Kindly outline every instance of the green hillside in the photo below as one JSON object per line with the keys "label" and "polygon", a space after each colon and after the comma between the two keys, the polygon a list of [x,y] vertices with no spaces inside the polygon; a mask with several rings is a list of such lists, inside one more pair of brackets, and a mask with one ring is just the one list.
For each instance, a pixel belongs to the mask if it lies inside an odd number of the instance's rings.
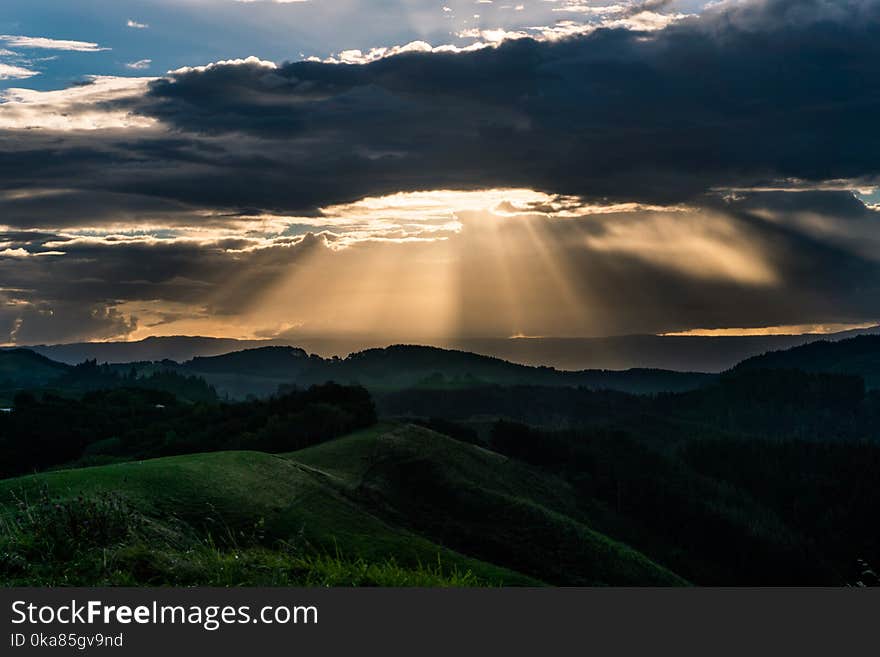
{"label": "green hillside", "polygon": [[[284,457],[255,452],[225,452],[174,457],[39,474],[0,481],[4,541],[14,543],[16,522],[30,527],[21,512],[63,514],[51,526],[78,525],[77,508],[94,508],[103,495],[116,494],[125,516],[141,518],[134,532],[126,530],[108,543],[103,535],[50,570],[14,554],[36,541],[32,536],[16,539],[20,548],[1,548],[0,575],[5,583],[70,584],[207,584],[262,584],[315,582],[314,569],[381,570],[374,583],[412,582],[430,585],[460,578],[465,583],[520,585],[563,581],[600,584],[679,584],[684,582],[642,555],[595,532],[564,514],[572,502],[565,485],[493,454],[418,428],[389,426],[374,429]],[[432,486],[424,501],[399,499],[404,480]],[[423,516],[437,495],[453,502],[429,521]],[[426,466],[447,472],[432,480],[423,478]],[[292,570],[299,575],[279,579],[279,573]],[[50,559],[59,559],[58,547],[51,547]],[[103,516],[92,524],[113,525]],[[340,583],[337,578],[317,582]],[[529,490],[527,498],[516,491]]]}
{"label": "green hillside", "polygon": [[250,538],[256,526],[265,537],[260,542],[268,546],[279,540],[317,554],[337,554],[349,559],[378,564],[391,557],[400,565],[411,568],[439,562],[449,569],[471,572],[483,582],[498,584],[524,584],[535,581],[507,570],[464,557],[378,519],[349,500],[322,477],[290,459],[256,452],[225,452],[158,459],[34,475],[0,482],[0,500],[8,512],[22,500],[35,500],[46,491],[55,500],[84,496],[87,500],[108,492],[119,494],[129,506],[159,526],[159,536],[175,536],[171,543],[174,548],[180,533],[210,536],[211,543]]}
{"label": "green hillside", "polygon": [[290,458],[314,468],[378,514],[462,552],[524,572],[554,584],[583,585],[667,585],[685,582],[638,552],[587,527],[572,488],[563,481],[488,450],[460,442],[422,428],[404,425],[384,431],[361,433],[290,454]]}

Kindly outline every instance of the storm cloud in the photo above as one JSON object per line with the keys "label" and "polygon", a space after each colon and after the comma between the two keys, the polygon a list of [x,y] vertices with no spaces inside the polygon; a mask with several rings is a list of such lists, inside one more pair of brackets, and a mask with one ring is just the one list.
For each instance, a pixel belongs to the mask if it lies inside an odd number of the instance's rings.
{"label": "storm cloud", "polygon": [[[0,343],[125,336],[161,322],[238,320],[260,300],[265,333],[301,325],[315,331],[389,329],[421,311],[421,294],[445,296],[443,330],[456,335],[586,335],[875,320],[880,292],[880,227],[876,191],[880,169],[880,0],[750,0],[720,3],[654,31],[603,27],[564,39],[513,38],[468,52],[408,51],[361,65],[303,61],[277,64],[252,58],[181,69],[155,79],[102,78],[63,91],[9,94],[0,108]],[[413,192],[498,190],[483,209],[453,194],[444,213]],[[387,316],[370,324],[355,299],[373,298]],[[517,200],[515,190],[531,190],[534,198]]]}
{"label": "storm cloud", "polygon": [[[152,82],[148,91],[123,98],[103,97],[65,107],[66,116],[113,111],[156,119],[178,136],[129,133],[63,137],[34,151],[8,152],[4,185],[23,185],[52,176],[84,187],[143,194],[220,207],[248,207],[303,212],[328,204],[399,191],[442,188],[526,187],[587,197],[670,202],[688,200],[717,187],[755,185],[780,180],[874,179],[880,169],[880,141],[876,119],[880,97],[880,4],[875,0],[761,0],[725,4],[651,33],[622,29],[598,29],[589,35],[556,41],[510,40],[497,47],[464,53],[406,53],[361,66],[302,62],[277,65],[250,58],[183,70]],[[0,114],[17,110],[5,105]]]}
{"label": "storm cloud", "polygon": [[284,154],[270,155],[288,181],[270,201],[299,209],[347,198],[444,185],[459,187],[531,186],[550,192],[628,200],[685,201],[714,188],[793,178],[811,180],[874,178],[880,166],[880,140],[876,122],[880,100],[880,4],[872,0],[774,0],[721,6],[653,33],[601,29],[588,36],[553,42],[520,39],[468,54],[410,53],[359,66],[299,62],[273,67],[255,61],[193,69],[155,82],[136,110],[191,134],[248,136],[285,141]]}

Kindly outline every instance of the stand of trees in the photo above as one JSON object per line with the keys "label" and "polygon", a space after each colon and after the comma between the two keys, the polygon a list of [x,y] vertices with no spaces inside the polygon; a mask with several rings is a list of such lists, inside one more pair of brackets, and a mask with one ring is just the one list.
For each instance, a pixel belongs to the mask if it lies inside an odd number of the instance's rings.
{"label": "stand of trees", "polygon": [[735,582],[741,585],[841,584],[858,576],[850,570],[861,560],[875,564],[880,558],[880,489],[876,477],[880,463],[880,445],[861,443],[821,443],[813,441],[717,440],[691,441],[671,453],[658,452],[624,431],[606,430],[547,431],[503,420],[493,426],[489,439],[489,448],[563,477],[577,490],[590,525],[634,546],[693,582],[707,585]]}
{"label": "stand of trees", "polygon": [[13,412],[0,415],[0,477],[7,477],[74,462],[81,464],[99,463],[114,459],[147,458],[179,454],[237,449],[273,452],[292,451],[374,424],[376,420],[375,408],[367,391],[361,388],[327,384],[266,400],[237,403],[206,402],[193,404],[182,402],[169,392],[144,388],[118,388],[87,393],[80,398],[62,397],[52,393],[18,393]]}

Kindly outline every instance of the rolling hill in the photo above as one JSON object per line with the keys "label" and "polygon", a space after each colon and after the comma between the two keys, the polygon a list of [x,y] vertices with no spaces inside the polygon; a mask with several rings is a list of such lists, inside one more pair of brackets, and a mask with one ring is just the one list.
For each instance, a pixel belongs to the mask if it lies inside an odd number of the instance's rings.
{"label": "rolling hill", "polygon": [[212,356],[250,348],[256,348],[274,343],[267,340],[238,340],[234,339],[192,336],[175,336],[171,337],[149,337],[139,341],[123,342],[97,342],[48,345],[31,345],[26,348],[60,362],[72,365],[88,360],[96,360],[100,363],[120,364],[133,362],[171,360],[183,362],[198,356]]}
{"label": "rolling hill", "polygon": [[734,371],[765,369],[786,369],[820,373],[843,374],[861,376],[869,389],[880,389],[880,335],[863,335],[840,341],[820,341],[782,351],[775,351],[747,359],[735,367]]}
{"label": "rolling hill", "polygon": [[40,387],[63,375],[69,371],[70,367],[64,364],[53,361],[46,357],[25,349],[0,350],[0,405],[10,404],[15,391],[22,389]]}
{"label": "rolling hill", "polygon": [[657,585],[684,584],[682,580],[637,551],[590,528],[583,520],[574,490],[563,481],[488,450],[460,442],[422,428],[404,425],[376,434],[361,434],[336,440],[292,454],[292,458],[315,469],[335,481],[379,515],[462,552],[515,569],[557,585]]}
{"label": "rolling hill", "polygon": [[[561,481],[480,449],[413,426],[384,425],[311,449],[282,456],[253,452],[226,452],[175,457],[48,473],[0,481],[0,503],[6,516],[24,499],[36,499],[45,491],[55,499],[87,499],[107,491],[120,495],[151,527],[151,543],[134,564],[130,563],[130,546],[120,550],[114,567],[135,571],[141,582],[180,582],[172,560],[161,559],[185,534],[213,535],[213,541],[246,534],[257,525],[264,534],[262,546],[296,545],[318,554],[335,554],[375,563],[392,558],[394,563],[413,568],[439,561],[446,568],[472,572],[481,582],[512,585],[542,583],[676,585],[684,581],[638,552],[595,531],[568,515],[574,509],[571,491]],[[407,486],[428,486],[425,499],[407,498]]]}
{"label": "rolling hill", "polygon": [[[720,372],[732,367],[742,360],[772,350],[785,349],[819,340],[836,341],[862,334],[878,334],[879,327],[828,334],[728,336],[724,337],[641,335],[573,338],[529,337],[440,340],[430,343],[436,347],[482,354],[525,365],[550,366],[563,370],[622,370],[641,368],[681,371]],[[326,358],[340,357],[390,344],[388,338],[375,336],[349,337],[289,335],[267,340],[244,340],[191,336],[150,337],[139,341],[37,345],[29,348],[50,358],[69,364],[76,364],[88,359],[111,363],[171,360],[182,362],[198,357],[206,357],[269,346],[297,346]]]}
{"label": "rolling hill", "polygon": [[[323,358],[296,347],[282,346],[265,346],[211,356],[199,356],[182,363],[171,360],[120,362],[90,370],[93,375],[104,375],[106,387],[113,387],[112,376],[128,376],[133,368],[141,378],[168,372],[202,378],[223,396],[239,400],[250,396],[265,397],[275,394],[281,386],[307,387],[331,381],[360,384],[376,393],[416,387],[431,390],[465,389],[485,385],[528,385],[616,390],[636,394],[693,390],[711,383],[717,376],[709,374],[645,369],[621,371],[589,370],[574,372],[516,364],[492,357],[467,352],[412,345],[395,345],[356,353],[344,358]],[[65,373],[74,375],[67,385],[82,384],[85,368],[75,368],[27,349],[0,350],[0,385],[11,391],[45,386]],[[92,376],[91,387],[101,384],[97,376]]]}
{"label": "rolling hill", "polygon": [[[33,385],[0,420],[0,462],[8,479],[0,480],[0,584],[47,585],[285,585],[396,584],[709,585],[840,584],[853,581],[852,563],[878,559],[876,464],[880,392],[865,389],[863,378],[876,387],[880,336],[859,336],[837,342],[820,342],[753,358],[718,376],[646,370],[569,372],[516,364],[472,353],[401,345],[329,360],[292,347],[264,347],[177,363],[169,361],[70,367],[25,350],[0,350],[0,371],[7,376],[7,392]],[[240,396],[282,394],[240,402],[222,401],[198,376]],[[614,390],[673,390],[678,392],[640,396]],[[369,387],[337,385],[307,386],[329,380]]]}
{"label": "rolling hill", "polygon": [[357,383],[378,392],[416,387],[427,389],[461,389],[484,385],[534,385],[560,387],[586,387],[596,389],[611,389],[638,394],[691,390],[713,382],[715,375],[639,369],[618,372],[597,370],[569,372],[546,367],[525,366],[474,353],[411,345],[395,345],[381,349],[373,349],[352,354],[346,358],[325,359],[292,347],[267,347],[211,357],[199,357],[180,365],[180,371],[203,377],[220,391],[236,397],[252,394],[273,394],[280,385],[307,386],[331,380],[344,383]]}
{"label": "rolling hill", "polygon": [[[45,358],[23,362],[25,350],[0,350],[0,383],[5,371],[19,378],[14,381],[17,387],[39,386],[64,372],[65,363],[91,358],[110,363],[121,373],[132,363],[144,374],[165,370],[202,377],[222,394],[234,399],[274,394],[281,385],[309,386],[330,380],[363,385],[375,393],[414,388],[439,391],[472,388],[480,385],[574,387],[614,390],[636,394],[691,391],[715,383],[717,374],[656,368],[657,364],[676,368],[693,362],[709,373],[728,368],[801,369],[863,375],[869,388],[880,387],[880,368],[877,344],[880,338],[867,330],[853,338],[853,332],[828,335],[819,341],[817,335],[708,338],[685,336],[624,336],[615,338],[474,340],[465,343],[472,351],[412,345],[398,345],[355,352],[344,358],[327,358],[272,341],[245,341],[190,337],[151,338],[139,342],[44,346],[32,347],[35,352],[64,361],[55,363]],[[580,362],[600,363],[615,368],[634,362],[651,366],[628,369],[558,369],[544,365],[526,365],[533,362],[562,363],[565,368]],[[755,355],[779,345],[788,349]],[[503,354],[508,360],[481,354]],[[664,353],[676,362],[664,360]]]}

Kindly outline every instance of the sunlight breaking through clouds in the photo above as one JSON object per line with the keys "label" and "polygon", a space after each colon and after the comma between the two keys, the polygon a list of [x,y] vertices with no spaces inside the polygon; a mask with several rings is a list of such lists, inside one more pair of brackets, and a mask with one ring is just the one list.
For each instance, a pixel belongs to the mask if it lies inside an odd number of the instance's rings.
{"label": "sunlight breaking through clouds", "polygon": [[[877,120],[878,3],[764,0],[705,5],[700,2],[411,2],[392,31],[386,24],[392,4],[180,2],[180,25],[165,13],[116,9],[101,31],[74,30],[65,36],[26,25],[4,29],[50,36],[0,36],[0,78],[11,80],[0,94],[0,275],[3,281],[0,328],[23,339],[87,335],[102,338],[136,330],[209,329],[251,335],[276,329],[389,331],[416,319],[415,331],[467,335],[585,335],[859,323],[873,319],[880,282]],[[203,44],[188,38],[208,6],[219,32]],[[176,29],[187,38],[171,55],[156,44]],[[71,318],[69,323],[35,322],[49,310]],[[228,48],[229,31],[259,35]],[[358,19],[348,32],[338,27],[354,8]],[[99,308],[97,323],[76,309]],[[773,50],[756,52],[755,41],[777,44]],[[838,45],[834,58],[824,48],[831,36]],[[108,74],[91,76],[93,62]]]}
{"label": "sunlight breaking through clouds", "polygon": [[794,325],[745,328],[695,329],[661,334],[667,336],[692,336],[715,337],[750,336],[818,335],[828,335],[848,331],[876,328],[880,323],[880,319],[873,321],[850,323],[837,323]]}

